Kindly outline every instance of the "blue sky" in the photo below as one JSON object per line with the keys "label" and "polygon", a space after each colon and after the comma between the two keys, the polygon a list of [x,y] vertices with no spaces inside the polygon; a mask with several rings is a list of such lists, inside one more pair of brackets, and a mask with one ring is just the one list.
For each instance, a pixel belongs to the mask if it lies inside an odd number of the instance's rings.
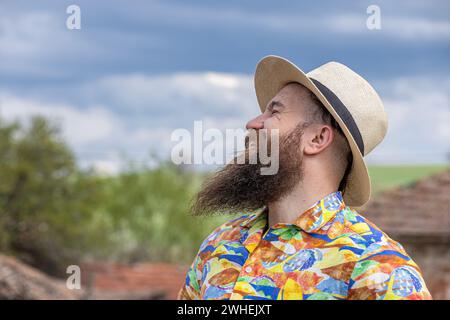
{"label": "blue sky", "polygon": [[[443,163],[450,148],[450,2],[444,1],[192,1],[11,1],[0,2],[0,115],[8,119],[26,119],[32,114],[42,114],[59,121],[64,135],[83,165],[92,165],[108,171],[118,171],[123,153],[136,161],[144,161],[151,149],[167,157],[171,147],[170,133],[176,128],[192,129],[194,120],[204,120],[207,127],[228,128],[242,128],[248,119],[259,112],[251,80],[257,62],[265,55],[274,54],[289,58],[306,72],[330,60],[342,62],[366,78],[379,91],[389,117],[389,130],[385,141],[367,157],[368,163]],[[66,7],[73,3],[81,8],[81,30],[67,30],[66,25]],[[370,30],[366,27],[367,7],[374,4],[381,9],[381,30]]]}

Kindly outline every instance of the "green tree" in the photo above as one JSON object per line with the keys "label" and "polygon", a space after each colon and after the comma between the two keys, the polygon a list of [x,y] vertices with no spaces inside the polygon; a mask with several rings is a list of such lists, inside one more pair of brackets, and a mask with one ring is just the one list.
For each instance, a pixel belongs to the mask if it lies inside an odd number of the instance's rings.
{"label": "green tree", "polygon": [[150,260],[189,263],[195,254],[202,240],[218,225],[228,217],[194,217],[188,214],[190,201],[202,182],[203,176],[195,173],[183,171],[169,162],[164,162],[155,168],[133,168],[116,177],[111,178],[107,185],[107,201],[103,203],[103,212],[107,212],[112,218],[114,222],[115,237],[116,259],[129,262],[144,261]]}
{"label": "green tree", "polygon": [[82,173],[77,169],[74,156],[61,138],[59,129],[41,117],[32,117],[28,126],[16,122],[6,123],[0,119],[0,195],[0,250],[16,255],[25,261],[54,275],[61,275],[65,273],[65,266],[77,262],[83,254],[83,246],[90,242],[84,230],[91,222],[95,204],[101,195],[100,180]]}
{"label": "green tree", "polygon": [[118,262],[157,261],[170,261],[178,263],[190,263],[201,242],[213,228],[230,217],[193,217],[188,214],[190,202],[203,180],[204,176],[183,170],[169,162],[156,161],[158,165],[154,167],[136,166],[131,163],[125,171],[115,176],[98,176],[94,170],[80,170],[77,166],[75,156],[63,140],[58,127],[41,117],[32,117],[27,125],[18,122],[7,123],[0,119],[0,224],[0,251],[14,255],[50,274],[64,276],[67,265],[81,263],[87,260],[106,260]]}

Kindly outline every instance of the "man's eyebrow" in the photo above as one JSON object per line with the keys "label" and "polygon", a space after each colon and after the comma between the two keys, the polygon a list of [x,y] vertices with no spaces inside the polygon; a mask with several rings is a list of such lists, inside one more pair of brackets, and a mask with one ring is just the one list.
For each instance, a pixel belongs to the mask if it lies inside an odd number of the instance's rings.
{"label": "man's eyebrow", "polygon": [[281,107],[285,107],[283,103],[277,100],[273,100],[273,102],[272,100],[267,108],[270,111],[272,111],[273,107],[277,106]]}

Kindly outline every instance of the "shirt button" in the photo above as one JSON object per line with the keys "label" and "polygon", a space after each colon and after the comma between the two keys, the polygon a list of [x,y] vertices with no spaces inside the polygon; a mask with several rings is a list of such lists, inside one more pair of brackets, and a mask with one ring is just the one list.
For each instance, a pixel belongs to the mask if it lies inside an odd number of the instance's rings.
{"label": "shirt button", "polygon": [[252,267],[251,266],[247,266],[245,269],[246,272],[249,273],[252,271]]}

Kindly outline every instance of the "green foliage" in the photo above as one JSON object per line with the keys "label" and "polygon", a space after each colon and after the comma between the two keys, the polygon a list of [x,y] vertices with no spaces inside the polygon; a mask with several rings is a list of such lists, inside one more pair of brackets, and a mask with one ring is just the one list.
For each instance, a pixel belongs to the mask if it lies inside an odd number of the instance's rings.
{"label": "green foliage", "polygon": [[189,206],[192,197],[198,189],[201,182],[201,177],[193,173],[180,171],[176,166],[169,163],[162,163],[155,169],[133,169],[109,180],[106,184],[107,188],[107,200],[103,203],[101,211],[112,219],[114,232],[111,239],[115,244],[115,249],[111,256],[117,260],[130,262],[146,260],[159,260],[189,263],[201,242],[212,230],[216,226],[230,217],[194,217],[188,214]]}
{"label": "green foliage", "polygon": [[92,205],[96,202],[98,182],[93,178],[87,179],[77,170],[73,154],[60,138],[58,128],[51,125],[42,117],[33,117],[27,127],[18,123],[8,124],[0,121],[0,195],[0,250],[16,255],[33,265],[38,266],[53,274],[61,274],[65,271],[60,268],[78,258],[82,251],[85,238],[83,230],[93,215]]}
{"label": "green foliage", "polygon": [[75,157],[61,138],[58,128],[41,117],[33,117],[28,126],[18,123],[6,123],[0,119],[0,223],[0,251],[15,255],[29,263],[54,275],[64,275],[67,265],[79,263],[83,260],[110,260],[124,262],[151,260],[162,260],[189,263],[204,237],[217,225],[230,217],[193,217],[188,215],[189,202],[202,181],[201,175],[185,172],[168,163],[163,163],[155,168],[136,167],[130,166],[126,172],[114,177],[100,177],[91,170],[81,171],[76,165]]}

